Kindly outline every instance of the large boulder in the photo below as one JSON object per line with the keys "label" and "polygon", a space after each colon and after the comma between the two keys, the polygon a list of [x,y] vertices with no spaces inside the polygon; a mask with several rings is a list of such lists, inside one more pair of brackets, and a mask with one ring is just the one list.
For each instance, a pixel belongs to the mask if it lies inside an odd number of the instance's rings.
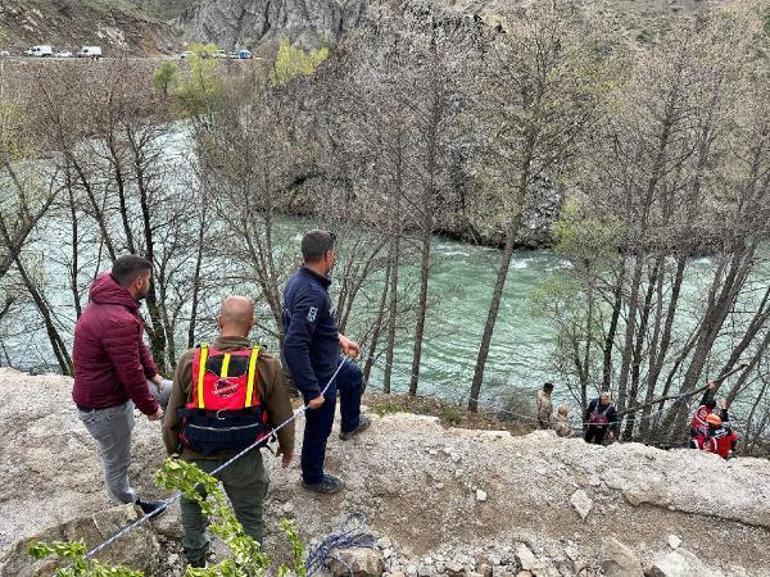
{"label": "large boulder", "polygon": [[[28,547],[35,542],[72,541],[82,540],[88,549],[95,547],[138,518],[138,514],[133,505],[126,505],[98,512],[90,516],[80,517],[57,526],[49,528],[38,534],[19,541],[0,558],[0,577],[42,577],[50,575],[53,568],[58,567],[58,562],[52,559],[35,561],[27,553]],[[122,537],[99,554],[96,559],[110,565],[122,564],[132,569],[144,571],[146,575],[155,575],[161,563],[160,552],[161,548],[155,533],[149,524],[144,524]]]}
{"label": "large boulder", "polygon": [[684,549],[680,548],[667,554],[662,555],[656,558],[652,566],[646,573],[646,577],[721,577],[722,573],[714,570],[705,564],[692,553]]}
{"label": "large boulder", "polygon": [[644,577],[644,574],[641,562],[632,549],[613,538],[606,540],[603,546],[601,567],[605,577]]}
{"label": "large boulder", "polygon": [[336,577],[381,577],[384,570],[384,558],[382,553],[378,548],[356,547],[354,548],[342,549],[334,551],[330,567],[332,574]]}

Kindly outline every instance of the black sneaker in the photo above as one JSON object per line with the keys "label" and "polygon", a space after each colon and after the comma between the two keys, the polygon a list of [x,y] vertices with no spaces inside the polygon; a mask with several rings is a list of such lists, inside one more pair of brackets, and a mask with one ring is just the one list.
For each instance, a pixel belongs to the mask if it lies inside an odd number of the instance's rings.
{"label": "black sneaker", "polygon": [[205,559],[201,560],[192,561],[188,562],[188,566],[192,568],[205,568],[207,567],[207,563]]}
{"label": "black sneaker", "polygon": [[307,483],[303,479],[302,486],[307,489],[314,492],[324,494],[334,494],[339,492],[346,487],[342,479],[332,475],[325,474],[322,480],[317,483]]}
{"label": "black sneaker", "polygon": [[371,424],[371,420],[367,415],[361,414],[359,418],[359,423],[357,427],[352,430],[348,432],[340,432],[339,438],[344,441],[349,440],[354,436],[368,429]]}
{"label": "black sneaker", "polygon": [[167,511],[168,505],[165,501],[147,501],[137,500],[135,504],[140,508],[145,515],[149,515],[150,520],[156,518]]}

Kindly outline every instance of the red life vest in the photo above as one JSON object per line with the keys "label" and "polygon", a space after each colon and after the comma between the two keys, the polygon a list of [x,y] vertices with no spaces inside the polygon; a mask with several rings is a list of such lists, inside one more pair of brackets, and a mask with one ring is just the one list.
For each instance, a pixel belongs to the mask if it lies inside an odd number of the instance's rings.
{"label": "red life vest", "polygon": [[589,418],[589,422],[591,425],[602,426],[607,425],[609,422],[606,416],[606,412],[612,405],[611,403],[607,405],[602,408],[602,404],[598,403],[595,409],[590,413]]}
{"label": "red life vest", "polygon": [[690,426],[692,430],[702,434],[707,434],[709,427],[706,418],[711,412],[705,405],[700,405],[696,411],[691,421]]}
{"label": "red life vest", "polygon": [[693,441],[696,449],[701,449],[709,453],[713,453],[725,459],[729,457],[734,444],[738,439],[738,435],[721,427],[715,431],[711,431],[704,435],[698,435]]}
{"label": "red life vest", "polygon": [[258,346],[232,351],[220,351],[203,344],[194,351],[192,367],[193,383],[185,408],[179,411],[182,421],[180,437],[184,445],[197,452],[207,455],[225,452],[237,452],[268,436],[267,413],[264,409],[260,391],[257,364],[260,350]]}

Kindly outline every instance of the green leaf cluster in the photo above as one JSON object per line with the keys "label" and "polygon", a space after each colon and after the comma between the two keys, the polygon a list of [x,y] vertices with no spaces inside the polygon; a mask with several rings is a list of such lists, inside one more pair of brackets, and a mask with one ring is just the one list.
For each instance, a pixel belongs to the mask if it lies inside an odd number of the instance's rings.
{"label": "green leaf cluster", "polygon": [[219,61],[213,57],[218,50],[217,46],[212,44],[193,44],[190,48],[191,54],[186,60],[189,66],[189,74],[183,76],[176,84],[175,96],[183,113],[193,117],[200,117],[212,112],[221,105],[224,93],[224,84],[220,71]]}
{"label": "green leaf cluster", "polygon": [[[209,529],[227,544],[231,552],[231,557],[206,568],[186,568],[185,577],[266,577],[272,560],[263,552],[259,543],[245,533],[216,478],[206,473],[192,463],[173,458],[167,460],[155,476],[156,483],[164,489],[181,491],[185,497],[196,502],[211,522]],[[34,543],[27,552],[35,559],[54,557],[66,560],[69,566],[55,570],[54,577],[143,577],[143,573],[122,566],[108,567],[97,561],[85,559],[86,548],[83,542],[67,543],[55,542],[50,544]],[[286,577],[292,572],[298,577],[306,577],[306,569],[303,561],[305,549],[292,521],[284,519],[279,523],[293,550],[293,568],[281,565],[277,572],[280,577]]]}
{"label": "green leaf cluster", "polygon": [[282,85],[299,76],[307,76],[313,73],[318,67],[323,62],[329,57],[330,52],[329,48],[325,46],[308,52],[297,46],[293,46],[287,38],[283,38],[280,42],[279,48],[273,69],[270,74],[270,81],[275,86]]}

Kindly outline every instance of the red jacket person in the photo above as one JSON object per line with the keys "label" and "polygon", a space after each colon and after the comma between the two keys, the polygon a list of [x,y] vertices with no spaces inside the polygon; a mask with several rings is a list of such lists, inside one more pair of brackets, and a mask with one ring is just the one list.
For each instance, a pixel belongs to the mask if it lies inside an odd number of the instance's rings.
{"label": "red jacket person", "polygon": [[121,503],[137,503],[146,514],[156,511],[159,504],[151,501],[141,501],[129,482],[128,473],[131,457],[131,434],[134,424],[134,410],[135,406],[151,420],[159,420],[164,412],[148,385],[148,379],[157,386],[159,395],[168,397],[164,382],[158,372],[151,354],[143,342],[143,321],[139,314],[140,302],[149,293],[152,264],[143,258],[129,254],[116,260],[110,273],[103,273],[92,284],[89,303],[76,323],[73,350],[75,377],[72,395],[82,421],[98,445],[108,492],[112,498]]}

